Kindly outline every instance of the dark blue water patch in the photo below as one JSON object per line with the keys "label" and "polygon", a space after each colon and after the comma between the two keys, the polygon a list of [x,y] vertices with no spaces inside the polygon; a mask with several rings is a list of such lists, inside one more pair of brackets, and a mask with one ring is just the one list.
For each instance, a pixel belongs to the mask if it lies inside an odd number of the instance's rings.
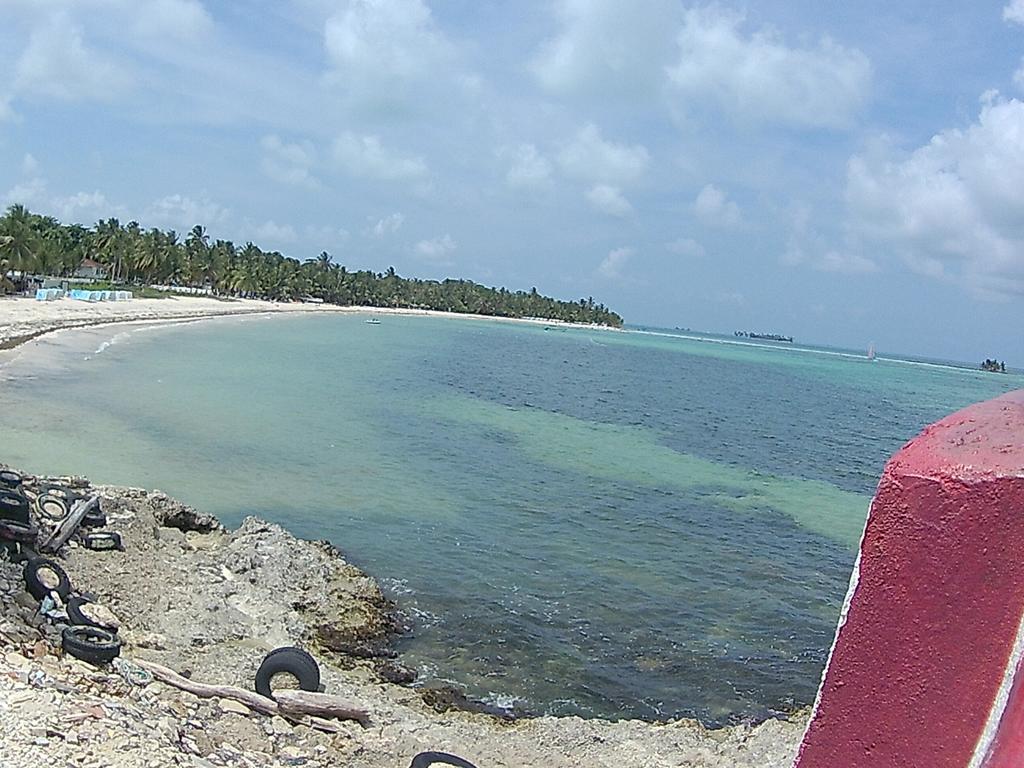
{"label": "dark blue water patch", "polygon": [[[717,724],[735,717],[755,717],[811,702],[818,673],[805,670],[820,664],[831,637],[852,556],[848,550],[804,531],[786,516],[767,509],[741,515],[715,506],[703,493],[599,481],[524,458],[514,441],[491,440],[490,433],[445,423],[450,460],[434,468],[437,480],[449,487],[487,485],[489,506],[465,505],[449,523],[419,528],[411,550],[438,552],[438,558],[421,564],[410,580],[418,586],[414,607],[442,620],[417,629],[404,643],[414,659],[446,653],[468,681],[514,680],[524,706],[545,712],[623,717],[695,716]],[[362,542],[354,549],[371,569],[375,566],[373,542]],[[451,578],[461,583],[456,598],[444,583]],[[470,690],[482,696],[490,692],[478,681]],[[549,672],[538,677],[529,671],[538,665]],[[389,549],[404,544],[386,535]],[[445,560],[455,547],[464,556]]]}
{"label": "dark blue water patch", "polygon": [[443,367],[445,384],[462,393],[512,407],[533,407],[586,420],[626,426],[640,426],[656,431],[664,445],[680,452],[776,475],[817,479],[854,493],[871,494],[886,459],[908,438],[947,412],[948,406],[916,403],[913,399],[886,400],[869,387],[846,385],[839,376],[826,377],[812,369],[691,354],[653,347],[595,343],[583,333],[549,334],[539,344],[535,334],[507,334],[500,344],[480,344],[472,333],[458,334],[447,350],[448,364]]}
{"label": "dark blue water patch", "polygon": [[[632,499],[584,510],[514,509],[493,510],[498,519],[521,519],[524,525],[484,531],[484,521],[467,519],[446,533],[474,553],[475,568],[460,570],[457,564],[440,564],[464,585],[456,600],[442,589],[432,593],[426,573],[412,579],[423,587],[414,600],[417,607],[444,620],[420,629],[406,643],[414,658],[422,656],[424,647],[442,646],[469,679],[513,678],[526,707],[554,713],[628,717],[694,716],[716,725],[737,717],[759,717],[811,702],[848,574],[848,553],[810,536],[782,516],[737,526],[734,514],[699,500],[678,498],[668,507],[652,492],[634,489]],[[609,519],[617,530],[614,544],[607,543]],[[529,673],[535,669],[549,670],[542,676]],[[661,515],[649,513],[655,503]]]}

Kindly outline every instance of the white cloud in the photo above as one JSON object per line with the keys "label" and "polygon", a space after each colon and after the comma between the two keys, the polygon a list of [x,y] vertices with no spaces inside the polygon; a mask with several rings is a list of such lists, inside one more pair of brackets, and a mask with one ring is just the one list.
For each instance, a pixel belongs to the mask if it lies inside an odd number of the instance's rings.
{"label": "white cloud", "polygon": [[513,163],[506,175],[506,183],[513,188],[533,188],[545,186],[551,182],[552,166],[550,161],[539,153],[533,144],[521,144],[513,151]]}
{"label": "white cloud", "polygon": [[281,225],[272,220],[267,220],[261,224],[255,229],[254,234],[256,240],[274,243],[284,244],[296,242],[297,238],[296,232],[292,226],[287,224]]}
{"label": "white cloud", "polygon": [[852,247],[842,251],[830,246],[827,240],[814,226],[814,214],[811,208],[805,205],[798,205],[794,211],[791,228],[786,249],[781,258],[782,263],[791,266],[807,266],[820,271],[848,274],[864,274],[876,272],[880,269],[876,262],[860,253]]}
{"label": "white cloud", "polygon": [[420,0],[349,0],[324,23],[324,44],[331,68],[327,79],[357,99],[377,103],[399,102],[412,92],[412,84],[428,83],[453,56],[452,47],[437,28],[427,5]]}
{"label": "white cloud", "polygon": [[708,184],[698,194],[692,207],[694,213],[704,222],[711,225],[729,227],[737,225],[740,221],[740,209],[736,203],[728,199],[724,191],[712,184]]}
{"label": "white cloud", "polygon": [[44,24],[33,29],[26,47],[15,65],[14,86],[17,92],[31,96],[48,96],[69,101],[89,100],[112,101],[131,87],[133,79],[126,68],[85,44],[81,28],[72,22],[65,13],[56,13]]}
{"label": "white cloud", "polygon": [[400,180],[417,178],[426,174],[428,168],[422,158],[406,155],[384,148],[377,136],[371,135],[360,136],[346,131],[335,140],[333,148],[334,158],[343,170],[353,177],[386,180]]}
{"label": "white cloud", "polygon": [[277,135],[271,134],[263,137],[260,143],[264,153],[261,163],[262,170],[271,178],[286,184],[301,186],[318,187],[318,182],[311,172],[316,156],[315,150],[310,142],[294,143],[285,143]]}
{"label": "white cloud", "polygon": [[874,245],[878,254],[901,259],[915,271],[928,276],[957,281],[979,296],[1024,295],[1024,207],[1021,203],[1021,180],[1024,176],[1024,102],[989,93],[984,96],[978,120],[965,129],[948,129],[934,136],[930,142],[904,157],[853,157],[848,164],[847,195],[851,233]]}
{"label": "white cloud", "polygon": [[765,121],[808,127],[842,128],[850,125],[866,103],[870,91],[871,65],[866,56],[858,50],[844,47],[825,37],[814,48],[791,48],[784,44],[775,32],[766,28],[747,37],[741,33],[744,16],[717,6],[687,10],[684,24],[678,36],[679,61],[667,71],[674,93],[681,99],[683,110],[699,108],[707,101],[715,102],[722,110],[743,121]]}
{"label": "white cloud", "polygon": [[849,274],[864,274],[877,272],[879,268],[873,260],[858,253],[831,250],[826,252],[814,266],[821,271]]}
{"label": "white cloud", "polygon": [[209,228],[225,222],[229,216],[228,210],[204,196],[198,199],[179,194],[172,194],[158,200],[148,207],[141,222],[144,226],[169,227],[185,233],[197,224]]}
{"label": "white cloud", "polygon": [[404,222],[404,216],[400,213],[396,212],[388,215],[378,220],[370,226],[368,233],[379,238],[389,234],[394,234],[401,228]]}
{"label": "white cloud", "polygon": [[344,228],[328,226],[307,226],[304,232],[306,240],[311,241],[316,247],[321,249],[328,248],[337,248],[347,243],[351,236],[349,231]]}
{"label": "white cloud", "polygon": [[46,191],[46,183],[44,179],[36,177],[14,186],[2,197],[2,209],[14,204],[20,204],[33,209],[37,209],[45,205],[47,200]]}
{"label": "white cloud", "polygon": [[97,190],[92,192],[81,192],[65,197],[56,197],[51,200],[47,212],[66,223],[79,222],[87,226],[102,218],[113,216],[123,215],[122,209],[118,206],[113,205],[102,192]]}
{"label": "white cloud", "polygon": [[622,247],[611,250],[608,254],[602,261],[598,267],[598,273],[605,278],[614,279],[620,279],[622,276],[622,270],[626,264],[635,254],[635,250],[630,247]]}
{"label": "white cloud", "polygon": [[599,212],[616,217],[624,217],[630,215],[633,211],[633,207],[623,195],[618,187],[605,184],[598,184],[586,192],[585,197],[592,207]]}
{"label": "white cloud", "polygon": [[135,14],[135,31],[138,35],[152,39],[161,39],[165,41],[170,37],[176,43],[200,41],[212,32],[215,23],[199,0],[146,0],[142,2],[134,0],[124,4],[124,11]]}
{"label": "white cloud", "polygon": [[621,183],[635,180],[643,174],[649,162],[649,154],[646,148],[640,144],[631,146],[603,140],[598,128],[593,124],[587,124],[578,133],[572,142],[563,149],[558,158],[562,169],[571,176],[598,182],[612,182]]}
{"label": "white cloud", "polygon": [[706,253],[704,248],[697,240],[690,238],[680,238],[667,244],[666,247],[670,252],[683,256],[692,257],[703,257]]}
{"label": "white cloud", "polygon": [[451,264],[450,254],[457,249],[457,243],[448,233],[440,237],[428,240],[421,240],[415,246],[415,250],[418,255],[426,260],[439,264]]}
{"label": "white cloud", "polygon": [[1024,25],[1024,0],[1011,0],[1003,9],[1003,16],[1004,20]]}
{"label": "white cloud", "polygon": [[1022,58],[1020,65],[1013,75],[1013,82],[1020,90],[1024,91],[1024,58]]}
{"label": "white cloud", "polygon": [[21,171],[24,176],[34,176],[38,168],[38,163],[35,158],[31,153],[26,153],[23,158],[21,167]]}
{"label": "white cloud", "polygon": [[635,95],[653,90],[662,80],[662,68],[672,52],[672,31],[679,16],[678,4],[669,0],[640,0],[626,4],[620,0],[560,0],[554,8],[561,27],[559,34],[544,43],[530,64],[530,68],[544,88],[557,92],[582,91],[605,96],[611,91],[619,95]]}
{"label": "white cloud", "polygon": [[[126,213],[122,207],[113,205],[100,191],[80,192],[65,196],[50,194],[46,178],[34,176],[15,186],[0,197],[0,211],[11,204],[21,204],[35,212],[54,216],[63,223],[79,223],[89,226],[98,219],[111,216],[124,217]],[[36,165],[33,156],[27,153],[23,161],[23,170],[36,170]]]}
{"label": "white cloud", "polygon": [[746,297],[742,292],[734,290],[720,290],[714,293],[715,300],[723,304],[739,307],[746,305]]}

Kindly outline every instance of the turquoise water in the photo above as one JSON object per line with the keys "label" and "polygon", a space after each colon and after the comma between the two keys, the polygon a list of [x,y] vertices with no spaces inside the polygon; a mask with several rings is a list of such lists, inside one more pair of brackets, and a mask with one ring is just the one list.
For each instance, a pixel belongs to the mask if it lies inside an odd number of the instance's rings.
{"label": "turquoise water", "polygon": [[1019,377],[778,347],[689,340],[668,335],[571,330],[551,331],[529,325],[390,316],[376,327],[355,316],[301,316],[208,322],[173,328],[110,328],[43,339],[0,370],[0,461],[34,471],[83,473],[97,481],[159,488],[235,524],[250,513],[280,522],[301,536],[330,539],[353,561],[378,577],[409,617],[413,631],[401,641],[403,656],[428,678],[455,681],[475,696],[541,713],[664,718],[685,714],[713,723],[766,715],[811,702],[833,632],[870,496],[887,457],[923,426],[953,410],[1022,385]]}

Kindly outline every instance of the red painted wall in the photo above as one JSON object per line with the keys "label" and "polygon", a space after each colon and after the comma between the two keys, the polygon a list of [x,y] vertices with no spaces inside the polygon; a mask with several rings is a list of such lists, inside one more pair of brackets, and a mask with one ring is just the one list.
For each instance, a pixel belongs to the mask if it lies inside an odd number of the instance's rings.
{"label": "red painted wall", "polygon": [[[1024,391],[967,408],[929,427],[889,460],[872,503],[861,547],[859,577],[844,625],[840,627],[815,710],[795,765],[799,768],[967,768],[981,736],[1007,669],[1024,608]],[[999,758],[994,750],[985,765],[990,768],[1024,765],[1024,691],[1014,691],[1000,726],[997,745],[1016,758]]]}

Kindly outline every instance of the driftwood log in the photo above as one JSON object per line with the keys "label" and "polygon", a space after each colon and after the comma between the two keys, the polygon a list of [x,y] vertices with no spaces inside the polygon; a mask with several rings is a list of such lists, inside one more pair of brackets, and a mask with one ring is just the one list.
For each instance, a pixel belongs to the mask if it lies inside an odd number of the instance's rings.
{"label": "driftwood log", "polygon": [[368,712],[336,696],[323,693],[284,689],[274,693],[275,699],[282,714],[311,714],[331,719],[355,720],[365,724],[368,719]]}
{"label": "driftwood log", "polygon": [[170,685],[203,698],[221,697],[235,700],[264,715],[278,715],[324,731],[335,733],[342,729],[332,719],[355,720],[365,727],[369,720],[369,712],[333,695],[301,691],[283,690],[276,693],[277,700],[268,698],[254,692],[231,686],[203,684],[184,677],[172,670],[154,662],[134,659],[134,663],[152,673],[154,677]]}
{"label": "driftwood log", "polygon": [[90,511],[98,506],[100,498],[97,494],[86,501],[79,500],[74,503],[67,517],[40,546],[40,551],[47,553],[57,552],[75,532],[84,518]]}

